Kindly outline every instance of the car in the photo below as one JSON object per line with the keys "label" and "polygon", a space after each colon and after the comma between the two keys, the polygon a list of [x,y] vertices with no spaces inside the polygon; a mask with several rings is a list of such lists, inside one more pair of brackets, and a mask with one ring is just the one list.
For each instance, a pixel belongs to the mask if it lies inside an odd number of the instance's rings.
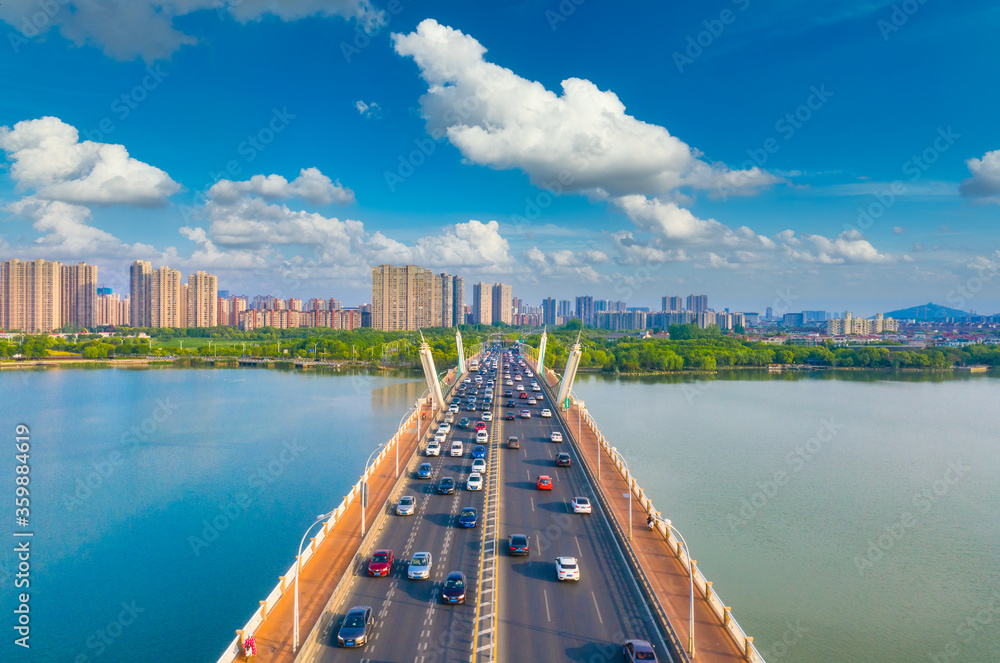
{"label": "car", "polygon": [[337,638],[338,646],[343,647],[362,647],[366,645],[374,625],[373,609],[369,606],[354,606],[348,612],[341,623]]}
{"label": "car", "polygon": [[537,405],[537,401],[535,398],[531,398],[528,400],[528,404],[531,405]]}
{"label": "car", "polygon": [[472,403],[466,405],[466,411],[474,412],[476,409],[475,405]]}
{"label": "car", "polygon": [[488,442],[489,433],[484,429],[477,431],[476,436],[476,442],[483,443]]}
{"label": "car", "polygon": [[505,384],[508,386],[513,386],[514,383],[513,380],[509,379],[509,376],[504,376],[507,378]]}
{"label": "car", "polygon": [[571,467],[571,458],[569,454],[565,452],[561,452],[556,455],[555,462],[556,466],[563,467]]}
{"label": "car", "polygon": [[486,471],[486,462],[484,458],[478,458],[473,460],[472,467],[472,472],[485,473]]}
{"label": "car", "polygon": [[527,392],[520,392],[518,396],[518,398],[523,399],[527,399],[528,395],[527,396]]}
{"label": "car", "polygon": [[553,442],[563,442],[563,437],[561,431],[553,431],[550,436],[550,440]]}
{"label": "car", "polygon": [[447,576],[441,593],[442,603],[464,603],[466,598],[465,587],[465,575],[460,571],[452,571]]}
{"label": "car", "polygon": [[439,456],[441,448],[438,441],[435,440],[428,443],[424,453],[428,456]]}
{"label": "car", "polygon": [[656,663],[657,659],[654,652],[653,645],[647,641],[643,640],[634,639],[625,641],[623,645],[623,652],[624,660],[628,663],[634,663],[638,662],[649,663]]}
{"label": "car", "polygon": [[464,451],[463,445],[461,441],[456,440],[452,442],[450,453],[450,457],[460,457],[464,455]]}
{"label": "car", "polygon": [[476,445],[473,449],[471,455],[473,459],[485,459],[486,455],[486,450],[485,446],[481,445]]}
{"label": "car", "polygon": [[481,490],[483,482],[482,474],[478,472],[472,472],[467,479],[466,485],[466,489],[472,491]]}
{"label": "car", "polygon": [[536,384],[532,386],[532,391],[535,392],[540,392],[542,391],[540,386]]}
{"label": "car", "polygon": [[519,382],[522,381],[522,376],[518,374],[514,376],[514,380]]}
{"label": "car", "polygon": [[553,486],[551,477],[547,475],[539,475],[537,478],[536,485],[538,490],[552,490]]}
{"label": "car", "polygon": [[450,424],[454,423],[455,419],[454,414],[450,412],[449,413],[445,418],[444,422],[450,425]]}
{"label": "car", "polygon": [[519,384],[518,384],[515,389],[515,390],[519,392],[523,392],[524,390],[524,389],[523,385]]}
{"label": "car", "polygon": [[447,422],[442,422],[438,428],[438,432],[450,433],[451,429],[451,425]]}
{"label": "car", "polygon": [[482,430],[486,430],[487,426],[485,422],[484,421],[480,421],[476,423],[475,430],[477,431]]}
{"label": "car", "polygon": [[519,449],[519,438],[516,436],[509,436],[507,442],[507,447],[513,449]]}
{"label": "car", "polygon": [[464,507],[461,512],[458,519],[458,526],[468,528],[476,527],[478,520],[478,515],[476,509],[473,507]]}
{"label": "car", "polygon": [[552,414],[551,410],[547,409],[542,409],[540,415],[543,418],[551,418]]}
{"label": "car", "polygon": [[415,512],[415,497],[411,496],[401,496],[397,503],[396,510],[397,515],[413,515]]}
{"label": "car", "polygon": [[432,567],[432,556],[430,552],[417,552],[412,557],[408,565],[407,576],[410,579],[429,579]]}
{"label": "car", "polygon": [[555,560],[555,565],[557,580],[561,581],[572,580],[579,581],[580,577],[580,572],[577,559],[573,557],[557,557]]}
{"label": "car", "polygon": [[509,536],[508,544],[509,554],[513,556],[517,556],[521,555],[525,556],[529,555],[529,545],[527,536],[523,534],[513,534]]}
{"label": "car", "polygon": [[434,442],[439,443],[439,444],[445,442],[447,437],[447,433],[439,430],[434,434],[433,438]]}
{"label": "car", "polygon": [[472,382],[472,378],[468,377],[463,380],[463,382],[466,384],[471,384]]}
{"label": "car", "polygon": [[514,400],[508,400],[506,403],[506,407],[516,407],[516,404]]}
{"label": "car", "polygon": [[521,419],[529,419],[531,418],[531,414],[529,410],[525,409],[526,410],[521,410],[520,415]]}
{"label": "car", "polygon": [[459,411],[459,407],[457,404],[453,404],[449,406],[449,413],[458,413]]}
{"label": "car", "polygon": [[592,513],[592,509],[590,501],[587,497],[577,496],[572,498],[571,503],[571,508],[574,513],[584,513],[588,514]]}
{"label": "car", "polygon": [[431,476],[433,471],[430,463],[422,463],[419,467],[417,471],[417,479],[429,479]]}
{"label": "car", "polygon": [[454,494],[455,490],[455,480],[451,477],[442,477],[439,481],[437,487],[438,494]]}
{"label": "car", "polygon": [[492,421],[492,412],[490,411],[485,411],[482,415],[482,421],[487,422]]}
{"label": "car", "polygon": [[513,397],[513,391],[511,390],[507,390],[504,392],[504,396],[510,398],[508,397]]}
{"label": "car", "polygon": [[470,423],[470,419],[466,417],[463,417],[463,418],[459,420],[458,425],[459,428],[467,429],[469,427]]}
{"label": "car", "polygon": [[380,549],[375,551],[368,565],[367,572],[369,577],[389,577],[394,559],[393,551],[389,549]]}
{"label": "car", "polygon": [[513,412],[509,412],[505,415],[506,420],[511,420],[511,421],[515,420],[515,416]]}

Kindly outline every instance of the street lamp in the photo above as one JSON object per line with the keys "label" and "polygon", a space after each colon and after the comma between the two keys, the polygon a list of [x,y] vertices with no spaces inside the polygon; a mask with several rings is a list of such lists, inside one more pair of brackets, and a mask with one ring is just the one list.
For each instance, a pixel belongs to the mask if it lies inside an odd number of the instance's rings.
{"label": "street lamp", "polygon": [[631,542],[633,533],[632,522],[632,491],[630,483],[630,479],[631,475],[626,462],[620,453],[618,452],[616,447],[611,447],[611,451],[621,462],[625,468],[626,478],[626,482],[628,490],[629,504],[629,516],[628,539]]}
{"label": "street lamp", "polygon": [[367,503],[367,470],[373,456],[386,446],[384,443],[380,443],[373,451],[367,459],[362,477],[361,506],[361,536],[364,537],[366,525],[365,524],[365,514]]}
{"label": "street lamp", "polygon": [[693,571],[691,562],[692,558],[690,550],[685,540],[678,530],[673,526],[670,519],[664,519],[663,521],[666,527],[676,535],[683,545],[686,551],[688,559],[688,566],[690,582],[689,630],[689,649],[688,653],[690,658],[694,658],[695,654],[694,615]]}
{"label": "street lamp", "polygon": [[330,517],[334,512],[318,515],[313,523],[308,527],[301,540],[296,560],[296,569],[294,593],[294,610],[293,633],[293,651],[297,650],[299,643],[299,606],[298,593],[299,577],[301,570],[301,551],[306,537],[315,525]]}

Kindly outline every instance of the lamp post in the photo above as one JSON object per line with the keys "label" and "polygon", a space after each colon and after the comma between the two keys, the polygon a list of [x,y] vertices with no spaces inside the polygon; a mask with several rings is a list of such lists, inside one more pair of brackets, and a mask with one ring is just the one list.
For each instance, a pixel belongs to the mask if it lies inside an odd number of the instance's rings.
{"label": "lamp post", "polygon": [[694,615],[693,571],[691,562],[692,558],[688,545],[678,530],[673,526],[670,519],[664,519],[663,521],[666,527],[676,535],[683,545],[687,553],[690,584],[689,626],[689,639],[688,654],[690,658],[695,658]]}
{"label": "lamp post", "polygon": [[628,490],[629,506],[629,516],[628,539],[630,542],[632,539],[633,532],[632,521],[632,491],[630,483],[631,477],[626,461],[618,451],[616,447],[611,447],[611,451],[621,462],[625,468],[626,478],[626,482]]}
{"label": "lamp post", "polygon": [[301,570],[301,551],[306,537],[315,525],[330,517],[333,512],[318,515],[312,524],[308,527],[301,540],[296,561],[296,569],[294,593],[294,610],[293,633],[293,651],[297,650],[299,642],[299,608],[298,593],[299,577]]}
{"label": "lamp post", "polygon": [[373,456],[386,446],[383,442],[375,448],[367,459],[362,477],[361,506],[361,536],[364,537],[366,525],[365,520],[367,501],[367,470]]}

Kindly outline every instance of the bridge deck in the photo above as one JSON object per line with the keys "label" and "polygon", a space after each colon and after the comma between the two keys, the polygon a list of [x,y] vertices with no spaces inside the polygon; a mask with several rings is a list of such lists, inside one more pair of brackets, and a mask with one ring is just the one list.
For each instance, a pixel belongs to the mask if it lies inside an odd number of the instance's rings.
{"label": "bridge deck", "polygon": [[[659,534],[646,528],[646,514],[636,499],[632,499],[633,538],[631,546],[685,650],[688,646],[690,586],[687,571]],[[695,591],[695,630],[696,660],[700,662],[734,663],[747,660],[696,586]],[[629,510],[628,486],[605,453],[602,458],[601,489],[611,506],[615,518],[624,531],[628,530]],[[576,402],[565,416],[568,430],[577,438],[580,452],[590,467],[596,472],[599,450],[597,437],[584,422],[580,422]],[[546,381],[553,388],[558,380],[547,370]]]}

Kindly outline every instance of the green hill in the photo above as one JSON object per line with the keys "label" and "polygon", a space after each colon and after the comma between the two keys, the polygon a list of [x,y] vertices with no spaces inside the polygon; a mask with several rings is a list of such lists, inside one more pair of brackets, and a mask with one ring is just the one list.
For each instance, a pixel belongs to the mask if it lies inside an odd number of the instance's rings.
{"label": "green hill", "polygon": [[887,317],[891,317],[895,319],[914,319],[918,321],[926,321],[943,319],[948,318],[963,318],[970,315],[968,312],[939,305],[929,303],[927,304],[888,312],[884,314]]}

